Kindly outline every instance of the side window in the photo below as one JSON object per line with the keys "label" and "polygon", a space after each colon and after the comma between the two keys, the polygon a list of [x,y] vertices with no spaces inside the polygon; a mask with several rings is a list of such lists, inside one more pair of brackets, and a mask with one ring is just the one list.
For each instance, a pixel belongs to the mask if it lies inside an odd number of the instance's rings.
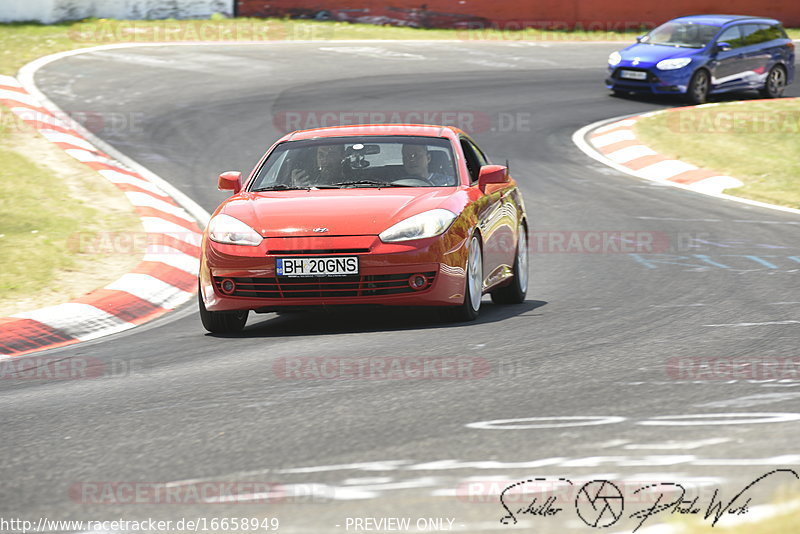
{"label": "side window", "polygon": [[768,40],[787,39],[788,37],[780,24],[776,24],[774,25],[768,26]]}
{"label": "side window", "polygon": [[743,46],[747,46],[759,44],[769,40],[768,31],[769,26],[764,24],[745,24],[742,31],[743,35]]}
{"label": "side window", "polygon": [[733,48],[737,48],[742,46],[742,40],[740,30],[741,26],[733,26],[723,31],[717,39],[717,42],[727,42]]}
{"label": "side window", "polygon": [[473,149],[481,165],[481,166],[490,164],[490,161],[477,145],[476,145],[471,141],[469,141],[470,145]]}
{"label": "side window", "polygon": [[461,147],[465,157],[467,166],[471,180],[473,183],[478,180],[480,168],[483,164],[481,160],[474,149],[472,144],[466,139],[462,138],[460,141]]}

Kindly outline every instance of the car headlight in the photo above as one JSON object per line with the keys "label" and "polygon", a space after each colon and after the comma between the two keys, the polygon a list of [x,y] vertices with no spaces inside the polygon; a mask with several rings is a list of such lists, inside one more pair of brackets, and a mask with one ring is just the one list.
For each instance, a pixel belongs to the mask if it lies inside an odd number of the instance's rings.
{"label": "car headlight", "polygon": [[686,66],[691,62],[691,58],[675,58],[673,59],[669,59],[663,60],[657,63],[656,67],[661,70],[673,70],[682,68]]}
{"label": "car headlight", "polygon": [[616,51],[610,54],[608,60],[608,64],[613,67],[617,65],[621,62],[622,58],[620,53]]}
{"label": "car headlight", "polygon": [[395,242],[427,238],[433,237],[441,234],[447,230],[455,219],[457,214],[445,209],[434,209],[410,217],[397,223],[379,234],[381,241],[386,242]]}
{"label": "car headlight", "polygon": [[208,227],[209,238],[215,242],[227,244],[253,246],[258,246],[262,240],[262,236],[249,226],[243,222],[233,217],[223,214],[219,214],[210,220]]}

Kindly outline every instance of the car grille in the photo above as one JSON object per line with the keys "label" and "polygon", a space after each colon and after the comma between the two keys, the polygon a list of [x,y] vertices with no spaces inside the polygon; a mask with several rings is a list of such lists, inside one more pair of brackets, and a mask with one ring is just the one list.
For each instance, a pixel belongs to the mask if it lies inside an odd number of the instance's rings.
{"label": "car grille", "polygon": [[[378,275],[330,277],[301,277],[297,278],[273,277],[231,277],[236,286],[234,292],[227,296],[250,298],[277,299],[302,298],[369,297],[424,292],[430,288],[436,276],[436,271],[419,273],[426,276],[428,283],[423,290],[413,290],[408,283],[409,277],[416,273],[409,273]],[[221,293],[220,286],[225,277],[213,277],[217,290]]]}

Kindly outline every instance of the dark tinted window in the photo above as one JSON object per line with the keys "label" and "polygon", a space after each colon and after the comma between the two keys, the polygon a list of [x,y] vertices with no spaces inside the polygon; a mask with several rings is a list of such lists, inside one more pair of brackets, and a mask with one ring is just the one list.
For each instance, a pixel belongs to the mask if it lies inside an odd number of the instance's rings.
{"label": "dark tinted window", "polygon": [[765,24],[745,24],[743,27],[743,42],[744,46],[755,45],[771,40],[770,33],[770,26]]}
{"label": "dark tinted window", "polygon": [[486,163],[480,151],[475,148],[473,144],[466,139],[462,138],[460,143],[465,156],[467,166],[470,176],[472,182],[478,181],[480,167]]}
{"label": "dark tinted window", "polygon": [[718,43],[722,42],[726,42],[733,48],[739,47],[743,45],[743,41],[741,37],[741,31],[740,33],[741,26],[733,26],[723,31],[717,39]]}
{"label": "dark tinted window", "polygon": [[768,40],[783,39],[787,39],[788,37],[780,24],[773,25],[765,25],[765,32]]}

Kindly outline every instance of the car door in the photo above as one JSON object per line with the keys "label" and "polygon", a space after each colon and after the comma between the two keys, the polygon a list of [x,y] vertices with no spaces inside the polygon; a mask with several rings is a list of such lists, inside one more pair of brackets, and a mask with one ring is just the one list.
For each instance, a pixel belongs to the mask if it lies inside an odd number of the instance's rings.
{"label": "car door", "polygon": [[741,32],[741,25],[735,25],[724,30],[716,39],[716,43],[727,43],[732,47],[728,50],[717,50],[714,58],[710,63],[712,78],[712,85],[713,89],[727,90],[739,88],[744,85],[744,80],[745,67],[741,48],[743,43]]}
{"label": "car door", "polygon": [[772,40],[770,37],[770,26],[766,24],[749,23],[742,25],[742,35],[743,45],[741,49],[744,65],[743,82],[749,88],[759,88],[763,86],[770,66],[772,55],[767,43]]}
{"label": "car door", "polygon": [[[486,201],[485,210],[481,212],[479,226],[484,242],[484,275],[487,285],[491,285],[503,278],[513,266],[516,242],[517,214],[510,191],[514,186],[500,187],[496,184],[491,184],[484,197]],[[482,166],[490,163],[482,151],[471,139],[464,137],[462,141],[462,147],[473,154],[476,161]]]}
{"label": "car door", "polygon": [[[498,257],[497,250],[498,246],[497,221],[501,206],[501,196],[499,192],[482,195],[475,203],[478,226],[483,244],[483,258],[484,286],[498,266]],[[480,167],[487,164],[486,158],[473,142],[467,136],[460,136],[460,145],[465,157],[472,185],[477,187]]]}

